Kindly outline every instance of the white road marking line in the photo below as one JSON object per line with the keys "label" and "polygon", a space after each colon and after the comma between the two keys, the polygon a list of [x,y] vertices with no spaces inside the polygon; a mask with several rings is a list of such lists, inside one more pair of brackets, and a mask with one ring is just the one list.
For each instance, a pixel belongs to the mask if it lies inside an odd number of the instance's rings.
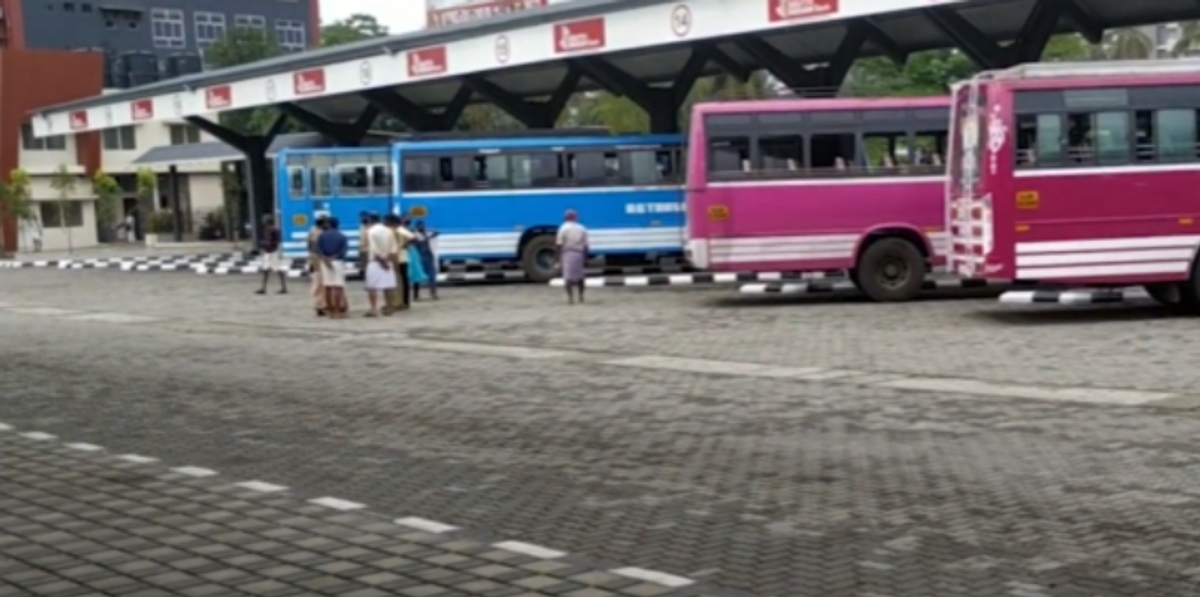
{"label": "white road marking line", "polygon": [[146,323],[158,321],[158,319],[151,317],[119,313],[86,313],[80,315],[68,316],[67,319],[78,321],[90,321],[108,323]]}
{"label": "white road marking line", "polygon": [[938,392],[983,396],[1009,397],[1053,401],[1132,406],[1173,398],[1174,394],[1159,392],[1095,388],[1026,386],[996,383],[980,380],[945,378],[912,378],[877,384],[878,387],[904,390]]}
{"label": "white road marking line", "polygon": [[332,497],[323,497],[309,500],[309,503],[326,507],[337,510],[347,511],[365,508],[367,505],[359,503]]}
{"label": "white road marking line", "polygon": [[493,547],[512,552],[526,555],[540,559],[554,559],[564,557],[567,553],[528,543],[516,541],[507,541],[493,544]]}
{"label": "white road marking line", "polygon": [[690,579],[661,572],[634,567],[615,569],[609,571],[615,574],[629,578],[651,582],[670,588],[675,588],[687,586],[695,583]]}
{"label": "white road marking line", "polygon": [[217,472],[209,469],[191,466],[187,466],[183,467],[173,468],[169,471],[193,477],[208,477],[217,475]]}
{"label": "white road marking line", "polygon": [[28,432],[20,434],[23,437],[34,440],[43,441],[56,439],[55,435],[43,432],[35,431],[33,432]]}
{"label": "white road marking line", "polygon": [[621,366],[695,373],[720,374],[740,376],[754,376],[764,371],[779,369],[777,367],[760,364],[662,356],[648,355],[610,360],[603,363],[607,365]]}
{"label": "white road marking line", "polygon": [[76,450],[87,452],[93,452],[102,451],[104,448],[100,446],[88,443],[71,443],[69,444],[65,444],[65,447]]}
{"label": "white road marking line", "polygon": [[10,310],[13,312],[23,314],[45,316],[57,316],[78,315],[84,312],[78,311],[46,307],[31,307],[29,308],[15,308]]}
{"label": "white road marking line", "polygon": [[14,431],[14,427],[10,425],[4,423],[0,423],[0,432]]}
{"label": "white road marking line", "polygon": [[396,524],[436,534],[440,534],[456,530],[460,527],[458,527],[419,517],[407,517],[394,520]]}
{"label": "white road marking line", "polygon": [[264,482],[255,480],[256,481],[250,481],[235,483],[234,485],[243,488],[265,493],[272,493],[286,490],[287,487]]}
{"label": "white road marking line", "polygon": [[150,457],[133,454],[126,454],[124,455],[118,456],[119,459],[136,464],[145,464],[157,462],[157,458]]}

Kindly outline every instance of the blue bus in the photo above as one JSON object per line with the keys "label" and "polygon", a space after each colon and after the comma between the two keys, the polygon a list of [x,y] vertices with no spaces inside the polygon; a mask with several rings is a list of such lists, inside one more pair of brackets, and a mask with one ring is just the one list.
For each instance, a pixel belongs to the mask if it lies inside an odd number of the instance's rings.
{"label": "blue bus", "polygon": [[681,136],[674,135],[559,138],[537,138],[402,142],[392,145],[392,164],[397,175],[394,210],[425,221],[428,227],[439,232],[436,248],[440,260],[518,261],[528,280],[544,281],[556,275],[556,233],[566,209],[575,209],[589,232],[592,253],[611,262],[681,255],[684,242],[683,148]]}
{"label": "blue bus", "polygon": [[529,279],[543,282],[555,274],[555,233],[566,209],[575,209],[589,229],[593,253],[615,263],[681,255],[684,240],[683,149],[681,136],[613,136],[539,136],[527,134],[514,138],[403,141],[387,147],[298,149],[282,151],[276,158],[277,192],[285,255],[296,259],[305,256],[307,232],[318,214],[337,216],[350,239],[352,256],[357,254],[359,214],[364,211],[407,214],[440,233],[435,245],[440,261],[517,261]]}

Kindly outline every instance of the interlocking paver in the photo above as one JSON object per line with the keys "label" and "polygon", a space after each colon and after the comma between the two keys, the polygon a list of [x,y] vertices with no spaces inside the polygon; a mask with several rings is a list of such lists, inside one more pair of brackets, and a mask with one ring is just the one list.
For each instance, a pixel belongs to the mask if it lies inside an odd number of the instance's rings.
{"label": "interlocking paver", "polygon": [[[13,553],[0,541],[0,558],[76,557],[88,563],[118,542],[138,551],[176,544],[192,558],[264,557],[273,564],[244,570],[255,578],[286,563],[311,572],[298,581],[362,591],[359,579],[386,571],[408,580],[407,590],[463,573],[446,592],[493,581],[487,597],[512,597],[528,590],[511,583],[539,575],[524,566],[543,563],[480,546],[459,550],[437,535],[388,532],[333,518],[288,496],[254,496],[212,489],[253,478],[285,486],[300,497],[345,497],[391,516],[418,516],[508,539],[713,582],[766,595],[871,592],[881,595],[986,595],[1041,591],[1050,597],[1190,594],[1200,559],[1200,483],[1193,474],[1200,452],[1186,439],[1200,434],[1200,420],[1191,412],[890,390],[868,385],[609,366],[604,360],[641,355],[1065,386],[1200,393],[1200,342],[1184,324],[1141,306],[999,315],[993,301],[930,301],[888,306],[826,300],[746,299],[711,290],[592,292],[589,305],[567,309],[559,292],[533,287],[447,289],[441,301],[384,322],[310,320],[301,295],[246,300],[253,279],[119,276],[108,272],[0,272],[0,301],[81,310],[148,314],[163,321],[123,326],[0,312],[0,395],[0,421],[106,447],[112,454],[145,454],[168,464],[219,470],[219,480],[162,481],[136,465],[58,468],[49,442],[23,442],[0,457],[1,532],[20,537],[66,533],[76,540]],[[570,587],[653,597],[663,585],[572,568]],[[125,491],[97,497],[65,491],[80,480],[106,474]],[[572,361],[522,357],[504,346],[577,351],[592,355]],[[336,549],[364,568],[343,577],[314,570],[339,560]],[[491,562],[519,572],[485,577],[472,573]],[[213,543],[221,533],[254,537],[231,546]],[[446,552],[472,557],[479,564],[461,569]],[[92,554],[72,548],[83,538],[102,547]],[[74,449],[71,461],[92,463],[95,455]],[[77,519],[126,532],[76,526]],[[705,595],[708,588],[684,587],[681,594]],[[359,542],[366,532],[388,539]]]}

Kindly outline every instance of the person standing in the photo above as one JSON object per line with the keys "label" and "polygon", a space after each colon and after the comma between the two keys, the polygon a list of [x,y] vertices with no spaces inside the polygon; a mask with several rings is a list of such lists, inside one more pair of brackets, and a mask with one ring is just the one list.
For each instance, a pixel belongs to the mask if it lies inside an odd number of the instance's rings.
{"label": "person standing", "polygon": [[282,238],[280,229],[274,224],[274,218],[268,215],[263,218],[263,234],[261,246],[262,256],[262,269],[263,275],[262,286],[256,293],[260,295],[266,294],[271,272],[278,273],[280,284],[279,294],[287,294],[286,278],[287,274],[281,251]]}
{"label": "person standing", "polygon": [[578,299],[580,303],[584,302],[585,276],[586,263],[588,251],[588,236],[586,228],[578,222],[577,213],[573,210],[568,210],[564,215],[564,222],[560,227],[557,234],[557,244],[562,273],[568,297],[568,304],[575,304],[575,289],[578,289]]}
{"label": "person standing", "polygon": [[346,260],[349,248],[347,238],[338,228],[337,218],[330,218],[324,221],[323,229],[317,240],[316,247],[319,260],[320,275],[325,296],[325,302],[331,319],[345,318],[348,312],[348,300],[345,293],[345,278]]}
{"label": "person standing", "polygon": [[328,304],[326,300],[326,294],[322,279],[321,255],[317,246],[320,237],[328,227],[328,217],[323,215],[317,218],[313,227],[308,236],[308,240],[310,287],[314,307],[319,318],[328,315]]}
{"label": "person standing", "polygon": [[[370,226],[367,234],[369,259],[365,271],[365,284],[368,296],[369,310],[366,317],[377,317],[381,314],[379,302],[380,295],[397,287],[397,269],[395,265],[398,253],[397,238],[393,230],[381,223],[378,214],[371,214],[368,219]],[[392,312],[388,308],[387,315]]]}
{"label": "person standing", "polygon": [[365,272],[370,259],[369,256],[369,243],[368,232],[371,226],[370,221],[372,214],[364,210],[360,215],[359,241],[358,248],[358,260],[359,272],[365,276]]}
{"label": "person standing", "polygon": [[[437,300],[437,277],[440,272],[433,249],[432,241],[438,236],[438,232],[426,230],[425,221],[417,221],[415,225],[413,245],[418,253],[420,263],[427,279],[425,283],[433,300]],[[413,283],[413,300],[419,300],[420,283]]]}
{"label": "person standing", "polygon": [[398,247],[397,264],[398,278],[397,291],[394,297],[397,309],[409,309],[411,305],[411,294],[410,255],[408,249],[414,239],[414,235],[407,227],[408,221],[406,217],[396,216],[396,224],[394,231]]}

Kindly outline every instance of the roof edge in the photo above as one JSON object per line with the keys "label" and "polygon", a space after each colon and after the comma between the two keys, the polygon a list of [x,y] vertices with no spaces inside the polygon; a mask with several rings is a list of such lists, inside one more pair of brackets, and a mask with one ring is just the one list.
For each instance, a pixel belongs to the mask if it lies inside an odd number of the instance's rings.
{"label": "roof edge", "polygon": [[31,111],[32,116],[50,112],[73,111],[174,92],[191,92],[199,89],[272,74],[318,67],[377,55],[385,50],[393,53],[562,20],[566,18],[593,16],[597,14],[672,2],[678,0],[582,0],[558,4],[443,28],[429,29],[325,48],[317,48],[293,55],[288,55],[204,73],[195,74],[83,99],[46,106]]}

